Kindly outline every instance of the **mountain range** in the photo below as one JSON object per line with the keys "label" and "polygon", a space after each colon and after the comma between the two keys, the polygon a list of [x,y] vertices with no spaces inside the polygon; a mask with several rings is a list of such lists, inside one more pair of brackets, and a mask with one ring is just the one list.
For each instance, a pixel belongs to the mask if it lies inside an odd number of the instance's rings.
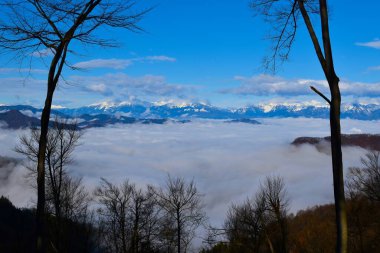
{"label": "mountain range", "polygon": [[[323,118],[328,118],[329,114],[329,110],[328,106],[295,104],[290,105],[286,104],[277,104],[255,105],[239,108],[222,108],[200,103],[177,105],[171,104],[137,103],[128,103],[124,102],[119,104],[111,103],[104,103],[74,108],[66,108],[58,106],[52,108],[52,115],[69,118],[75,118],[81,127],[98,127],[116,123],[127,124],[135,123],[152,124],[162,124],[169,121],[183,123],[185,123],[193,119],[218,119],[229,120],[233,122],[254,123],[259,123],[252,120],[254,118],[262,118],[275,117],[279,118],[292,117]],[[36,123],[41,114],[42,109],[33,107],[28,105],[0,105],[0,121],[5,121],[10,128],[16,128],[36,125]],[[362,120],[380,120],[380,105],[372,104],[347,104],[342,106],[341,111],[341,117]]]}
{"label": "mountain range", "polygon": [[[327,106],[295,104],[273,104],[255,105],[239,108],[223,108],[201,103],[186,104],[182,105],[166,104],[159,105],[150,103],[142,103],[138,104],[130,103],[121,103],[117,104],[111,103],[104,103],[76,108],[59,108],[55,109],[57,112],[72,116],[77,116],[85,114],[102,114],[121,115],[138,118],[158,118],[189,119],[193,118],[216,119],[239,119],[243,118],[292,117],[325,118],[329,118],[329,109]],[[341,112],[341,118],[348,118],[364,120],[373,120],[380,119],[380,105],[372,104],[347,104],[342,106]]]}

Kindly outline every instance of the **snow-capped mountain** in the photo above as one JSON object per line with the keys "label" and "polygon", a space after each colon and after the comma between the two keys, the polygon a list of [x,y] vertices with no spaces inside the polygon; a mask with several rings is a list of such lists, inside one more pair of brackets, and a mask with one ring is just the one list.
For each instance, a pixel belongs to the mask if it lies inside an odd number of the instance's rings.
{"label": "snow-capped mountain", "polygon": [[171,104],[166,104],[144,103],[145,104],[122,103],[118,104],[104,103],[77,108],[69,108],[55,109],[54,111],[72,116],[79,116],[85,114],[95,115],[96,114],[109,114],[119,116],[125,116],[139,118],[172,118],[177,119],[200,118],[221,119],[236,118],[231,110],[216,107],[209,105],[199,103],[191,104],[183,104],[179,105]]}
{"label": "snow-capped mountain", "polygon": [[[262,118],[271,117],[298,117],[321,118],[329,118],[329,108],[325,106],[310,104],[268,104],[254,105],[236,109],[215,107],[211,105],[199,103],[175,105],[176,104],[160,104],[146,103],[142,104],[124,103],[119,104],[103,104],[93,105],[72,109],[65,108],[61,109],[56,109],[58,112],[72,116],[76,116],[86,114],[106,114],[119,115],[140,118],[176,118],[188,119],[195,118],[218,119]],[[360,104],[344,104],[341,109],[341,114],[342,118],[348,118],[366,120],[373,120],[380,119],[380,105],[370,104],[366,105]]]}
{"label": "snow-capped mountain", "polygon": [[[137,103],[124,102],[120,103],[105,103],[97,104],[76,108],[65,108],[61,106],[54,106],[51,113],[58,116],[76,118],[85,127],[101,126],[119,123],[125,124],[136,123],[164,123],[167,119],[171,119],[175,122],[179,122],[183,123],[189,120],[198,118],[203,119],[222,119],[226,120],[259,118],[278,117],[276,118],[293,117],[324,118],[329,118],[329,107],[322,105],[313,103],[299,104],[266,104],[254,105],[236,109],[216,107],[208,104],[200,103],[179,104],[167,103],[153,103],[141,102]],[[341,118],[347,118],[365,120],[380,120],[380,105],[372,104],[365,105],[361,104],[343,104],[341,110]],[[28,105],[14,105],[12,106],[0,105],[0,113],[4,113],[12,110],[16,110],[29,117],[39,118],[42,110]]]}

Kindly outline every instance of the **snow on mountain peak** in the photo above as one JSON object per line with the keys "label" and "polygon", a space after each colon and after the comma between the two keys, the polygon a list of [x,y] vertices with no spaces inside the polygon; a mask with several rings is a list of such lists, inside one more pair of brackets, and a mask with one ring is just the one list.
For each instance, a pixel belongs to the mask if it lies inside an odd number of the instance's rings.
{"label": "snow on mountain peak", "polygon": [[169,100],[163,100],[154,102],[153,104],[157,106],[164,106],[175,107],[182,108],[190,105],[192,103],[190,103],[186,101],[180,101],[171,99]]}
{"label": "snow on mountain peak", "polygon": [[[52,104],[51,109],[62,109],[66,108],[66,107],[59,105],[53,105]],[[0,106],[1,106],[1,105],[0,104]]]}
{"label": "snow on mountain peak", "polygon": [[93,107],[97,107],[101,109],[107,109],[115,106],[116,104],[114,102],[104,101],[103,102],[97,103],[95,103],[88,106]]}
{"label": "snow on mountain peak", "polygon": [[371,105],[355,104],[343,104],[342,107],[342,111],[354,111],[358,112],[363,111],[369,111],[369,109],[374,107],[378,107],[377,105],[369,104]]}
{"label": "snow on mountain peak", "polygon": [[[91,115],[102,114],[114,115],[118,114],[123,115],[126,113],[131,117],[140,118],[179,118],[194,117],[223,119],[228,118],[243,118],[266,117],[305,117],[326,118],[329,114],[329,109],[327,104],[322,101],[311,101],[299,103],[289,102],[278,103],[274,101],[257,105],[250,105],[245,107],[229,109],[220,107],[215,107],[205,103],[190,103],[182,101],[161,101],[153,103],[143,102],[135,100],[131,102],[127,101],[121,102],[104,102],[83,107],[75,108],[65,108],[62,106],[53,106],[54,109],[71,116],[75,116],[87,114]],[[342,118],[351,118],[368,120],[379,119],[380,105],[356,103],[352,104],[342,104]],[[43,111],[40,109],[34,109],[33,107],[20,105],[14,106],[7,106],[0,108],[2,111],[12,109],[23,111],[29,110],[34,113]]]}
{"label": "snow on mountain peak", "polygon": [[262,108],[265,113],[272,111],[278,104],[274,103],[268,103],[264,104],[259,104],[259,107]]}
{"label": "snow on mountain peak", "polygon": [[153,104],[157,106],[166,106],[174,108],[175,108],[194,107],[198,105],[202,105],[206,106],[207,104],[208,103],[200,102],[196,103],[187,101],[178,100],[174,100],[170,99],[172,100],[163,100],[154,102]]}
{"label": "snow on mountain peak", "polygon": [[304,106],[310,106],[319,108],[323,108],[328,107],[328,104],[322,101],[312,100],[308,101],[307,101],[300,103],[298,103]]}
{"label": "snow on mountain peak", "polygon": [[257,106],[260,108],[266,113],[272,111],[278,107],[286,107],[292,110],[293,111],[300,111],[308,107],[323,108],[327,108],[328,106],[327,104],[314,100],[310,100],[312,101],[299,102],[301,103],[293,102],[287,102],[279,103],[273,102],[265,103],[261,103]]}

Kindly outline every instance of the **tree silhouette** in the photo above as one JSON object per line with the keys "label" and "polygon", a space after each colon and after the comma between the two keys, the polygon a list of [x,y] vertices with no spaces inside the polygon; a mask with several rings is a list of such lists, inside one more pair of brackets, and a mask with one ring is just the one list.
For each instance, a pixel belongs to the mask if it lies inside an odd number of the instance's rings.
{"label": "tree silhouette", "polygon": [[121,28],[133,31],[142,30],[136,25],[147,11],[134,12],[135,1],[126,0],[76,0],[68,1],[42,0],[27,0],[23,1],[13,0],[4,0],[1,5],[6,10],[2,13],[6,16],[0,20],[0,48],[7,51],[11,51],[22,58],[26,57],[44,50],[52,54],[47,80],[47,92],[41,118],[40,136],[38,149],[37,178],[38,194],[36,224],[36,252],[46,252],[44,216],[45,216],[45,170],[44,166],[48,131],[53,96],[66,62],[68,54],[72,53],[70,46],[74,41],[84,44],[102,46],[116,46],[112,40],[102,37],[98,37],[93,33],[101,27]]}
{"label": "tree silhouette", "polygon": [[[330,105],[330,123],[331,141],[334,194],[336,214],[337,240],[336,253],[347,253],[347,219],[344,189],[343,168],[341,145],[341,136],[340,117],[341,97],[339,85],[339,79],[335,71],[332,52],[329,28],[329,22],[327,0],[253,0],[250,7],[258,14],[263,16],[265,20],[271,24],[273,32],[270,37],[273,42],[272,54],[265,61],[266,67],[271,67],[275,72],[278,60],[283,61],[287,60],[294,41],[299,23],[299,18],[302,17],[312,41],[314,49],[319,61],[330,89],[331,100],[314,87],[310,88],[323,98]],[[309,15],[319,15],[321,29],[320,40],[317,35],[315,27]]]}
{"label": "tree silhouette", "polygon": [[127,236],[128,232],[128,225],[129,221],[127,217],[132,196],[133,187],[128,180],[124,181],[120,186],[114,185],[102,177],[100,186],[97,187],[94,193],[98,201],[103,206],[98,209],[98,213],[105,218],[106,233],[108,246],[111,246],[110,251],[118,253],[127,253],[128,247],[128,240]]}
{"label": "tree silhouette", "polygon": [[361,158],[362,167],[355,167],[349,168],[349,180],[350,186],[354,188],[357,191],[363,194],[372,201],[376,201],[380,202],[380,152],[373,151],[366,154],[365,157]]}
{"label": "tree silhouette", "polygon": [[[55,230],[55,241],[50,243],[59,251],[61,251],[62,242],[62,233],[63,219],[67,219],[73,221],[80,221],[86,218],[88,210],[87,210],[89,199],[88,194],[81,182],[81,178],[74,178],[69,175],[67,166],[73,163],[73,152],[78,145],[83,132],[79,130],[75,122],[70,123],[66,120],[56,118],[52,124],[48,133],[45,159],[46,175],[45,173],[46,191],[46,213],[54,215],[56,226],[51,230]],[[21,135],[19,143],[14,150],[27,158],[26,168],[29,170],[28,177],[31,180],[33,188],[37,188],[35,180],[37,176],[36,164],[38,160],[38,145],[40,137],[40,131],[36,128],[32,128],[28,134]]]}
{"label": "tree silhouette", "polygon": [[205,215],[202,210],[203,208],[201,200],[201,196],[198,191],[194,182],[187,183],[183,178],[173,178],[169,175],[165,187],[158,190],[157,193],[159,203],[165,213],[165,217],[168,222],[166,228],[164,226],[164,230],[171,230],[175,236],[174,242],[178,253],[185,252],[188,245],[193,238],[195,229],[202,224],[205,219]]}
{"label": "tree silhouette", "polygon": [[224,226],[227,238],[230,243],[230,250],[238,252],[261,252],[262,250],[272,252],[280,252],[285,253],[289,251],[288,242],[288,215],[289,201],[285,187],[285,184],[282,178],[277,176],[271,176],[266,178],[253,198],[247,199],[243,204],[230,206]]}

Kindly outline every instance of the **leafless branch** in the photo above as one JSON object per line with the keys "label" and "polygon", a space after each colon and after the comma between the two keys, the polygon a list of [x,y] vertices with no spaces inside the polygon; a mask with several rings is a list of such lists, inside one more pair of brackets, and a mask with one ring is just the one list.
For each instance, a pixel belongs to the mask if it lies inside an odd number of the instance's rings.
{"label": "leafless branch", "polygon": [[311,90],[312,90],[320,96],[330,105],[331,105],[331,101],[322,93],[317,89],[315,87],[311,86],[310,85]]}

